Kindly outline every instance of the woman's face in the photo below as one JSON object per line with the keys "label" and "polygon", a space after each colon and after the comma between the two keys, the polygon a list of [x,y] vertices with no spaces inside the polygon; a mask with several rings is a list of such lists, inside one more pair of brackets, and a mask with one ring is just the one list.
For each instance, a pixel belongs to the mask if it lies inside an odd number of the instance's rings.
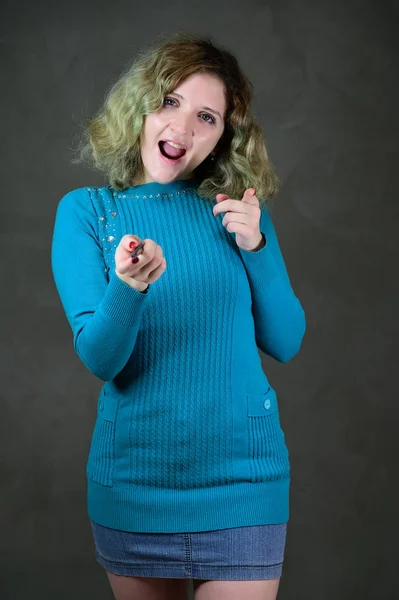
{"label": "woman's face", "polygon": [[[141,155],[144,168],[145,180],[140,183],[154,182],[167,183],[181,179],[190,179],[194,177],[193,170],[205,160],[215,147],[221,137],[224,130],[224,120],[226,105],[224,83],[214,76],[202,73],[191,75],[172,92],[164,97],[163,106],[160,110],[145,117],[141,140]],[[170,140],[182,145],[187,149],[184,156],[175,162],[169,161],[163,157],[159,143],[166,140]],[[164,148],[168,153],[168,143]]]}

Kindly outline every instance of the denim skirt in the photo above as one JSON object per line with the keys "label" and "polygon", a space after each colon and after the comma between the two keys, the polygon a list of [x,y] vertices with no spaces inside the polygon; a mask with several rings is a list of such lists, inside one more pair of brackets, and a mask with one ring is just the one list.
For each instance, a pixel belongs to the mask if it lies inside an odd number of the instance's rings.
{"label": "denim skirt", "polygon": [[127,532],[109,528],[98,524],[91,520],[96,552],[96,559],[106,570],[116,575],[150,577],[218,580],[251,580],[274,579],[281,577],[288,523],[248,526],[219,530],[185,533],[157,533]]}

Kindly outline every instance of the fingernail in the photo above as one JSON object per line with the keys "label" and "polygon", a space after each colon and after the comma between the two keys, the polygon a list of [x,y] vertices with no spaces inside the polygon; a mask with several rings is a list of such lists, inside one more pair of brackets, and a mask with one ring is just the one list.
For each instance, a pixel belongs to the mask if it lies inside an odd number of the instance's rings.
{"label": "fingernail", "polygon": [[136,257],[132,258],[132,263],[137,263],[139,261],[139,257]]}
{"label": "fingernail", "polygon": [[132,248],[137,245],[137,242],[133,241],[131,241],[129,245],[130,248]]}

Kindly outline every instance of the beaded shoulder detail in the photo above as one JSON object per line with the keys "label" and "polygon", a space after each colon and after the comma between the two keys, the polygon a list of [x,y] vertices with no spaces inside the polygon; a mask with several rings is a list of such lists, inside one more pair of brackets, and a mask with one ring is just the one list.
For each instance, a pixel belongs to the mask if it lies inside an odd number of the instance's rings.
{"label": "beaded shoulder detail", "polygon": [[98,230],[98,239],[103,252],[104,266],[108,279],[110,270],[115,264],[115,251],[117,246],[116,239],[116,220],[118,215],[116,203],[113,195],[107,188],[101,187],[86,187],[97,216]]}
{"label": "beaded shoulder detail", "polygon": [[177,191],[173,193],[168,193],[144,194],[127,194],[123,193],[113,192],[112,193],[113,196],[118,198],[119,199],[132,198],[136,199],[141,198],[146,199],[148,198],[163,197],[173,196],[184,195],[187,193],[187,190],[180,190],[182,191]]}

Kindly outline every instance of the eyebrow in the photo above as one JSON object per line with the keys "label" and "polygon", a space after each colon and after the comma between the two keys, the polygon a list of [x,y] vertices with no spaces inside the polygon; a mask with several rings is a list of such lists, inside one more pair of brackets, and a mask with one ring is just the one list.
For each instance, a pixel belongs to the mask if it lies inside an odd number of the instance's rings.
{"label": "eyebrow", "polygon": [[[220,113],[214,109],[213,109],[209,107],[203,106],[202,108],[211,112],[219,116],[219,117],[223,122],[223,119]],[[179,94],[175,92],[171,92],[171,94],[172,94],[179,97],[179,98],[184,99],[184,97]]]}

